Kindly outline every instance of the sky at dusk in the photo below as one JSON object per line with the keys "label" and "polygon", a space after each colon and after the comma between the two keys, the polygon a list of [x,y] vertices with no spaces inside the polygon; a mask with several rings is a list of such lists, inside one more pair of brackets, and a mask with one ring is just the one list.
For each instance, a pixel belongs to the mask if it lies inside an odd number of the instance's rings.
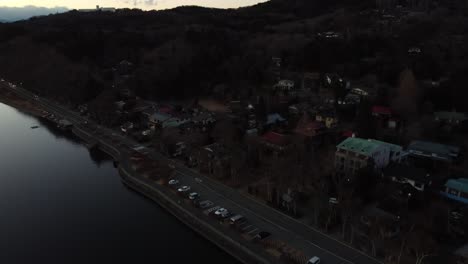
{"label": "sky at dusk", "polygon": [[104,7],[129,8],[139,8],[147,10],[150,9],[164,9],[184,5],[196,5],[209,7],[226,8],[234,8],[242,6],[247,6],[266,1],[267,0],[0,0],[0,6],[17,7],[21,7],[29,5],[44,7],[66,7],[70,9],[93,8],[97,5]]}

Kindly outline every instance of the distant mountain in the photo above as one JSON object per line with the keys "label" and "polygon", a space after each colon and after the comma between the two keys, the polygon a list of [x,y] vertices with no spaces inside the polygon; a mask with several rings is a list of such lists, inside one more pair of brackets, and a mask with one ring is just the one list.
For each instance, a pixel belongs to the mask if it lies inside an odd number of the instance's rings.
{"label": "distant mountain", "polygon": [[20,20],[28,19],[35,16],[40,16],[52,14],[61,13],[68,11],[68,9],[64,7],[57,7],[49,8],[33,6],[17,7],[0,7],[0,22],[12,22]]}

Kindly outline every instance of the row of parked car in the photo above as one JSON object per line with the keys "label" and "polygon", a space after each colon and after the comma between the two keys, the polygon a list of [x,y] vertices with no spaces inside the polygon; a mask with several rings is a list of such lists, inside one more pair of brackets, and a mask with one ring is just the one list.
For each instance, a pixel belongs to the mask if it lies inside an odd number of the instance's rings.
{"label": "row of parked car", "polygon": [[[244,216],[230,212],[227,208],[216,205],[211,201],[202,199],[199,193],[193,191],[191,187],[186,185],[181,185],[178,179],[171,179],[168,183],[171,188],[178,191],[177,193],[190,200],[195,207],[202,209],[204,214],[214,218],[222,222],[230,224],[228,225],[240,233],[249,236],[254,241],[263,241],[271,237],[271,233],[262,230],[248,221]],[[316,256],[309,259],[308,264],[320,264],[320,258]],[[201,179],[195,179],[200,183]]]}
{"label": "row of parked car", "polygon": [[[242,234],[246,234],[251,237],[255,241],[259,241],[264,240],[270,237],[271,233],[264,231],[252,224],[243,216],[239,214],[236,214],[228,210],[227,208],[216,205],[211,201],[202,199],[199,193],[193,191],[191,187],[186,185],[181,185],[178,179],[171,179],[168,183],[171,188],[178,191],[177,193],[192,201],[193,205],[198,208],[202,209],[204,214],[208,216],[212,217],[222,222],[227,223],[233,228]],[[198,182],[202,180],[198,180]]]}

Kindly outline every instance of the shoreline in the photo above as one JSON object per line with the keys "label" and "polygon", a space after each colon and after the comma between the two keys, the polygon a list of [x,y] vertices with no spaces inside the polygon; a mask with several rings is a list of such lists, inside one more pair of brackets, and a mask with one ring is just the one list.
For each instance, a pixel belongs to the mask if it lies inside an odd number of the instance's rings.
{"label": "shoreline", "polygon": [[[279,262],[273,260],[266,251],[261,253],[259,252],[260,248],[255,248],[258,245],[249,245],[247,241],[238,241],[226,234],[232,230],[225,230],[214,225],[195,215],[200,213],[191,205],[183,206],[187,203],[183,199],[181,203],[170,197],[171,193],[163,188],[145,183],[135,175],[131,175],[136,173],[129,164],[129,160],[123,158],[120,152],[115,148],[102,140],[98,139],[93,135],[78,126],[74,126],[71,131],[76,136],[83,141],[83,145],[92,144],[96,144],[99,149],[107,154],[118,164],[117,167],[122,183],[133,190],[157,203],[177,219],[197,233],[242,263],[248,264],[251,263],[266,264]],[[54,111],[47,109],[17,95],[9,96],[14,93],[12,92],[5,96],[2,92],[0,95],[0,102],[10,106],[21,112],[34,116],[38,118],[43,118],[44,112],[53,113]],[[256,249],[254,250],[250,249],[249,247]],[[241,245],[246,244],[246,246]]]}

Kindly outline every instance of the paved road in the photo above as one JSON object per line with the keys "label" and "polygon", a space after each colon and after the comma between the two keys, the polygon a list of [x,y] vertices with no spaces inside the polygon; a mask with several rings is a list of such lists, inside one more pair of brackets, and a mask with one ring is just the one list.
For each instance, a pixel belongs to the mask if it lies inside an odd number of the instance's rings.
{"label": "paved road", "polygon": [[[190,185],[194,191],[196,191],[202,195],[203,199],[208,199],[223,207],[225,207],[231,211],[242,215],[246,217],[252,226],[250,231],[254,234],[263,231],[268,231],[275,237],[302,251],[309,256],[318,256],[322,259],[322,263],[345,264],[381,264],[381,262],[317,230],[305,225],[300,222],[246,196],[233,189],[212,180],[178,163],[174,163],[177,177],[183,185]],[[87,120],[78,114],[45,99],[36,98],[29,92],[18,87],[14,88],[7,87],[13,89],[25,97],[34,100],[50,109],[60,114],[65,118],[74,123],[79,124]],[[112,138],[118,140],[129,148],[139,144],[129,138],[120,136],[115,131],[105,128],[100,127],[99,132],[109,139]],[[168,158],[153,150],[148,153],[153,158],[170,162]],[[196,181],[195,178],[203,179],[201,183]],[[0,83],[4,87],[5,83]]]}

